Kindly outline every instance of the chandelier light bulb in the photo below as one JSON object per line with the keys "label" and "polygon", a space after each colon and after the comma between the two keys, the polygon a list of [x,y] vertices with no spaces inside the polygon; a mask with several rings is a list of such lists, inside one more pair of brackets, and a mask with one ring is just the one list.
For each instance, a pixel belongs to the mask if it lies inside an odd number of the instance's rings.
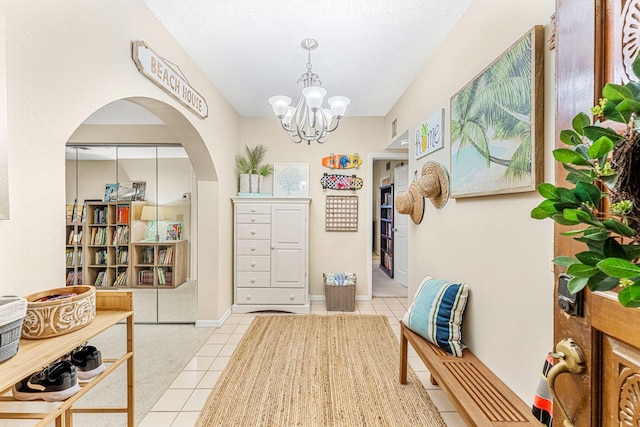
{"label": "chandelier light bulb", "polygon": [[320,109],[325,96],[327,92],[324,88],[317,86],[311,86],[303,89],[302,92],[305,97],[308,107],[313,111]]}
{"label": "chandelier light bulb", "polygon": [[291,98],[287,96],[284,96],[274,96],[270,97],[268,101],[271,105],[275,115],[280,119],[283,119],[288,110],[288,108],[291,102]]}
{"label": "chandelier light bulb", "polygon": [[334,96],[327,99],[327,101],[330,107],[332,112],[338,119],[343,117],[350,102],[349,98],[342,96]]}

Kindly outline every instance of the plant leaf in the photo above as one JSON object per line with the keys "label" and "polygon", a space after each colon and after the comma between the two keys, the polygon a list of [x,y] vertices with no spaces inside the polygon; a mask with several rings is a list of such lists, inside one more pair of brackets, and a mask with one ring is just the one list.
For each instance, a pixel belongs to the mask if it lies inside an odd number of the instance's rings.
{"label": "plant leaf", "polygon": [[559,197],[557,189],[555,185],[548,183],[542,183],[537,186],[537,187],[539,194],[543,197],[547,199],[554,200],[560,200]]}
{"label": "plant leaf", "polygon": [[585,230],[583,229],[581,230],[572,230],[560,233],[561,235],[570,237],[584,233]]}
{"label": "plant leaf", "polygon": [[584,135],[584,133],[583,129],[591,124],[590,118],[584,113],[582,112],[578,114],[572,119],[572,126],[575,131],[580,135]]}
{"label": "plant leaf", "polygon": [[617,142],[625,138],[621,135],[620,135],[610,128],[606,128],[599,126],[588,126],[584,128],[585,136],[591,140],[595,141],[601,137],[607,137],[613,141],[613,142]]}
{"label": "plant leaf", "polygon": [[613,277],[622,278],[628,278],[635,277],[640,275],[640,267],[626,260],[618,258],[606,258],[598,263],[597,267],[601,269],[604,273],[609,275]]}
{"label": "plant leaf", "polygon": [[603,112],[604,117],[610,120],[618,122],[626,123],[629,119],[616,110],[617,103],[610,100],[608,100],[604,107]]}
{"label": "plant leaf", "polygon": [[553,263],[559,266],[564,267],[568,267],[579,262],[579,261],[571,257],[565,256],[558,256],[552,260]]}
{"label": "plant leaf", "polygon": [[564,148],[561,148],[553,150],[553,155],[556,160],[561,163],[567,163],[577,165],[586,166],[590,166],[590,162],[579,153],[573,150]]}
{"label": "plant leaf", "polygon": [[630,97],[621,101],[616,107],[616,110],[620,112],[621,114],[625,115],[633,113],[636,113],[640,111],[640,102],[639,102],[632,98],[633,94],[629,90]]}
{"label": "plant leaf", "polygon": [[586,233],[580,238],[575,238],[575,240],[583,242],[588,243],[592,241],[603,242],[608,238],[609,238],[609,232],[605,231],[600,231],[600,232],[588,234]]}
{"label": "plant leaf", "polygon": [[580,205],[580,201],[578,199],[574,194],[572,190],[566,188],[558,187],[557,190],[558,197],[560,201],[566,203],[570,203],[578,205]]}
{"label": "plant leaf", "polygon": [[567,268],[567,274],[571,275],[575,277],[579,277],[588,278],[593,276],[601,271],[597,267],[584,264],[580,263],[575,263]]}
{"label": "plant leaf", "polygon": [[619,302],[625,307],[640,307],[640,284],[636,283],[623,289],[619,292],[618,297]]}
{"label": "plant leaf", "polygon": [[[539,207],[536,207],[531,211],[530,216],[533,219],[543,219],[548,218],[552,216],[552,214],[545,210]],[[555,210],[554,208],[554,212],[558,212]]]}
{"label": "plant leaf", "polygon": [[595,185],[590,183],[582,182],[578,182],[575,188],[574,193],[577,199],[582,202],[586,202],[591,204],[594,206],[598,206],[599,203],[602,196],[602,193],[599,188]]}
{"label": "plant leaf", "polygon": [[629,260],[634,260],[639,257],[640,257],[640,245],[636,244],[632,244],[628,245],[621,245],[625,253],[625,258]]}
{"label": "plant leaf", "polygon": [[578,221],[572,221],[567,219],[560,213],[551,216],[552,219],[557,223],[561,225],[571,226],[574,225],[580,224],[580,222]]}
{"label": "plant leaf", "polygon": [[632,92],[627,88],[621,85],[612,83],[607,83],[604,87],[602,91],[602,96],[608,100],[613,102],[626,100],[624,99],[628,98],[633,98]]}
{"label": "plant leaf", "polygon": [[560,140],[564,143],[568,145],[575,146],[581,144],[582,142],[581,136],[579,134],[572,130],[561,130],[560,135]]}
{"label": "plant leaf", "polygon": [[588,283],[589,288],[593,291],[607,291],[613,289],[619,285],[619,279],[611,277],[601,272],[589,278]]}
{"label": "plant leaf", "polygon": [[598,262],[604,259],[604,256],[598,253],[590,251],[581,252],[576,254],[575,257],[582,263],[589,266],[596,266]]}
{"label": "plant leaf", "polygon": [[572,277],[567,284],[568,291],[572,293],[572,294],[576,294],[580,291],[585,287],[587,283],[589,278],[587,277]]}
{"label": "plant leaf", "polygon": [[626,253],[622,247],[615,238],[611,237],[605,240],[603,247],[603,252],[606,257],[610,257],[617,258],[626,259]]}
{"label": "plant leaf", "polygon": [[607,156],[614,146],[614,144],[608,136],[602,136],[595,141],[587,151],[588,155],[592,158],[600,158],[604,156]]}
{"label": "plant leaf", "polygon": [[606,228],[624,236],[629,237],[633,237],[635,234],[635,230],[619,221],[613,218],[609,218],[601,222]]}

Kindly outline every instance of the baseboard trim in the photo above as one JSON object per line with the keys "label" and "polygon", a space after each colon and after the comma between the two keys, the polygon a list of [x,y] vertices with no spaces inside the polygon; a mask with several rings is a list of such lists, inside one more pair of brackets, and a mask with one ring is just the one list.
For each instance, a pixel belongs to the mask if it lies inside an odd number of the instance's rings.
{"label": "baseboard trim", "polygon": [[196,320],[195,325],[196,327],[211,328],[211,327],[218,328],[222,327],[231,314],[231,308],[229,308],[222,316],[219,320]]}

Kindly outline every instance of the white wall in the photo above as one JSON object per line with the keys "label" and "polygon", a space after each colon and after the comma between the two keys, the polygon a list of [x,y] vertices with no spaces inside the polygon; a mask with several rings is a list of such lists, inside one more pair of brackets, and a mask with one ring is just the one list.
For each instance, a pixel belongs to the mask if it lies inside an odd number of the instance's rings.
{"label": "white wall", "polygon": [[[0,222],[0,294],[25,295],[43,289],[59,287],[64,279],[65,151],[65,143],[82,122],[98,109],[115,100],[133,98],[149,105],[163,102],[165,106],[153,112],[172,129],[193,160],[198,182],[198,190],[211,199],[197,207],[200,218],[198,228],[204,237],[198,240],[198,252],[207,262],[199,262],[199,296],[198,319],[219,319],[231,304],[232,273],[231,260],[231,204],[227,201],[236,191],[236,176],[230,159],[239,151],[239,116],[141,2],[128,0],[98,1],[69,0],[64,2],[34,1],[0,1],[0,12],[6,19],[8,146],[11,220]],[[139,73],[131,57],[131,42],[143,39],[159,54],[177,64],[208,103],[210,117],[204,120],[193,114]],[[179,133],[173,126],[180,121],[183,125]],[[204,140],[201,147],[195,143]]]}
{"label": "white wall", "polygon": [[[553,222],[530,220],[530,211],[541,201],[536,192],[509,195],[453,199],[440,211],[427,201],[423,221],[419,226],[409,222],[409,295],[413,295],[421,278],[428,274],[438,278],[465,282],[471,287],[471,293],[464,321],[463,340],[477,356],[481,359],[527,402],[531,401],[546,353],[552,349],[553,274],[551,260],[553,256]],[[512,1],[508,0],[475,0],[419,74],[386,117],[385,128],[390,129],[392,121],[397,117],[398,133],[410,129],[410,147],[413,142],[413,130],[439,108],[445,107],[445,148],[417,161],[410,158],[410,175],[421,168],[426,160],[435,160],[450,168],[449,137],[450,98],[469,81],[537,23],[545,26],[548,38],[550,17],[556,8],[553,0]],[[545,38],[545,167],[544,180],[553,182],[553,163],[551,153],[554,143],[554,56],[546,48]]]}

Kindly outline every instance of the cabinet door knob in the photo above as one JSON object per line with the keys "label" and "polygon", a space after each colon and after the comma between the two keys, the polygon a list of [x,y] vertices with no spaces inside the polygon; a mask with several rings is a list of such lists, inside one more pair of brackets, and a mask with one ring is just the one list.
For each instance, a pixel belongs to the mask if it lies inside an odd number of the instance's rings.
{"label": "cabinet door knob", "polygon": [[275,250],[276,248],[275,244],[274,246],[273,244],[271,247],[272,250]]}
{"label": "cabinet door knob", "polygon": [[292,302],[295,298],[295,295],[293,294],[290,295],[290,299]]}
{"label": "cabinet door knob", "polygon": [[255,283],[256,282],[256,278],[254,277],[253,276],[250,280],[251,283]]}
{"label": "cabinet door knob", "polygon": [[250,250],[253,251],[257,250],[256,249],[256,246],[254,245],[255,246],[251,246]]}
{"label": "cabinet door knob", "polygon": [[251,294],[247,294],[246,299],[249,300],[251,299]]}
{"label": "cabinet door knob", "polygon": [[255,217],[251,217],[251,222],[255,222],[256,220],[256,218]]}
{"label": "cabinet door knob", "polygon": [[251,264],[252,267],[256,265],[256,262],[254,261],[252,261]]}
{"label": "cabinet door knob", "polygon": [[255,212],[256,210],[256,209],[254,206],[252,209],[251,207],[251,212]]}
{"label": "cabinet door knob", "polygon": [[252,235],[255,235],[256,234],[256,230],[254,229],[252,229],[251,232]]}

